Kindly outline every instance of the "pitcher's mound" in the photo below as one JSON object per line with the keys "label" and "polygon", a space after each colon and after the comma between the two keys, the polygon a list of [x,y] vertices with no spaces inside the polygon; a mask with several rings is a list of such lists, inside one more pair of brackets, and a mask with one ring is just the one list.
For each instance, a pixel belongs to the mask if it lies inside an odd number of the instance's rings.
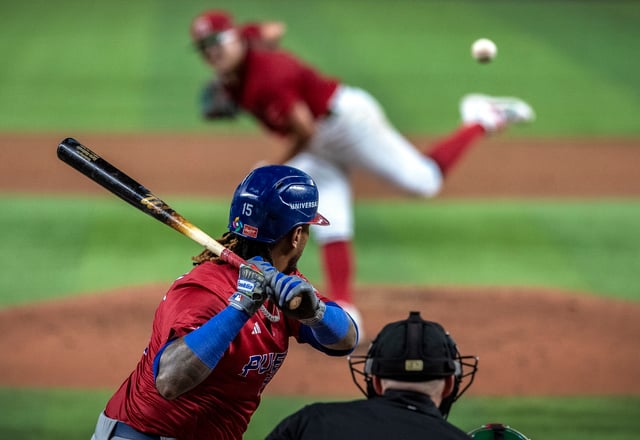
{"label": "pitcher's mound", "polygon": [[[423,318],[440,322],[456,340],[462,355],[479,355],[479,372],[469,394],[488,395],[640,394],[640,351],[636,348],[640,332],[640,304],[591,296],[529,288],[496,288],[382,287],[370,286],[357,292],[358,305],[363,315],[366,334],[372,338],[388,322],[405,319],[411,310],[420,311]],[[160,285],[125,289],[103,294],[89,295],[1,310],[0,319],[0,385],[21,386],[102,387],[115,390],[135,366],[149,338],[154,311],[167,286]],[[284,365],[266,390],[267,394],[298,394],[334,396],[358,396],[345,358],[330,358],[307,347],[293,343]],[[365,340],[356,353],[364,355],[368,344]]]}

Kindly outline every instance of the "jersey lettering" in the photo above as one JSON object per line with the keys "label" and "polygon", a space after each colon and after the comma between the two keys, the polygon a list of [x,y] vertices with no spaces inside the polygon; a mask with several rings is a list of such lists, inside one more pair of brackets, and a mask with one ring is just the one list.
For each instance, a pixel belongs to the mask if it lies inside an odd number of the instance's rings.
{"label": "jersey lettering", "polygon": [[246,377],[251,371],[254,371],[261,375],[267,374],[267,378],[270,379],[275,374],[282,364],[286,356],[286,353],[273,353],[253,355],[249,357],[249,361],[244,365],[240,374],[242,377]]}

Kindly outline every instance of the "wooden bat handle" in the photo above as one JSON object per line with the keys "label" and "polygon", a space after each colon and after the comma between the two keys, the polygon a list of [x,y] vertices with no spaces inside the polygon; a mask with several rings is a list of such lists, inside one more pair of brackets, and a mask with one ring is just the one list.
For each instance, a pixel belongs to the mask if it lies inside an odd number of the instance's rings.
{"label": "wooden bat handle", "polygon": [[[243,264],[247,264],[245,260],[215,240],[174,210],[161,199],[156,196],[148,189],[102,158],[90,149],[73,138],[66,138],[58,145],[57,154],[61,160],[108,190],[112,193],[144,213],[151,216],[195,241],[218,256],[224,261],[238,268]],[[300,296],[289,301],[288,308],[293,310],[299,307],[301,300]]]}
{"label": "wooden bat handle", "polygon": [[297,296],[295,297],[289,301],[288,307],[290,310],[294,310],[298,308],[300,306],[302,299],[300,296]]}
{"label": "wooden bat handle", "polygon": [[[172,214],[167,221],[167,224],[193,240],[220,257],[224,261],[234,266],[239,268],[241,264],[247,264],[246,261],[230,250],[226,248],[203,231],[176,212],[172,210]],[[300,306],[302,299],[299,295],[290,300],[287,307],[291,310],[295,310]],[[163,205],[160,209],[166,210],[170,208],[160,200],[156,198],[156,203],[160,203]]]}

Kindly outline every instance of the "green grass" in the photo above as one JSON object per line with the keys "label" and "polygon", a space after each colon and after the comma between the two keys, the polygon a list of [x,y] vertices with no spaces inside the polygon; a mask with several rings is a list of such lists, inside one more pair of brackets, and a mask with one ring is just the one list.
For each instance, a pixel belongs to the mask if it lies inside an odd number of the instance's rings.
{"label": "green grass", "polygon": [[0,388],[0,429],[3,438],[21,440],[33,440],[37,439],[56,440],[89,439],[95,427],[97,416],[104,406],[112,392],[110,391],[52,389],[48,390],[7,388]]}
{"label": "green grass", "polygon": [[640,212],[638,203],[619,201],[527,201],[503,200],[463,202],[434,200],[423,204],[413,201],[395,202],[392,208],[383,202],[360,203],[356,208],[357,243],[359,279],[366,282],[414,283],[472,285],[533,285],[555,287],[639,299],[640,286],[633,281],[640,266],[640,255],[637,251],[640,241],[640,234],[635,226]]}
{"label": "green grass", "polygon": [[[506,423],[534,439],[555,440],[581,440],[585,439],[631,440],[636,438],[640,425],[637,409],[640,405],[640,397],[539,397],[485,398],[464,396],[453,408],[449,420],[465,431],[469,431],[485,423],[494,422]],[[3,438],[21,440],[61,440],[88,439],[93,431],[97,416],[112,393],[102,390],[47,390],[0,388],[0,430],[3,434]],[[327,401],[334,400],[329,398],[268,396],[268,392],[253,418],[244,439],[249,440],[263,439],[276,423],[305,404],[320,400]]]}
{"label": "green grass", "polygon": [[[355,248],[358,259],[357,282],[361,284],[512,285],[553,287],[631,299],[640,299],[640,256],[639,201],[515,201],[410,201],[394,201],[392,207],[381,201],[361,201],[355,210],[357,229]],[[191,267],[190,257],[201,250],[200,246],[164,225],[108,195],[103,198],[26,197],[0,196],[0,201],[5,208],[0,224],[1,252],[0,307],[75,293],[101,291],[116,287],[157,282],[168,284]],[[171,206],[216,238],[226,227],[227,204],[218,200],[176,198],[171,201]],[[311,241],[300,266],[313,282],[322,283],[317,245]]]}
{"label": "green grass", "polygon": [[[0,265],[3,273],[0,290],[3,294],[0,303],[26,302],[58,296],[66,292],[94,291],[120,286],[157,281],[170,281],[190,269],[190,256],[198,253],[200,249],[196,244],[151,218],[139,213],[115,198],[95,201],[49,197],[45,199],[25,197],[4,199],[15,211],[5,214],[0,221],[3,228],[1,235],[3,246],[0,256]],[[193,216],[202,224],[208,223],[199,216],[206,212],[200,209],[201,214]]]}
{"label": "green grass", "polygon": [[467,432],[486,423],[501,422],[509,425],[525,434],[533,440],[552,440],[614,439],[619,440],[636,438],[640,423],[638,416],[640,397],[533,397],[485,398],[464,396],[454,406],[449,420]]}
{"label": "green grass", "polygon": [[[525,2],[521,1],[395,1],[391,12],[387,1],[343,0],[253,0],[208,2],[201,0],[184,3],[168,0],[85,2],[80,0],[5,2],[0,17],[0,53],[7,62],[0,71],[0,131],[214,131],[257,130],[247,117],[236,123],[207,124],[197,115],[197,96],[200,85],[211,74],[190,46],[188,31],[190,20],[202,10],[215,6],[230,9],[239,20],[274,19],[285,21],[288,28],[283,45],[326,72],[372,92],[382,103],[394,123],[406,134],[430,134],[447,132],[458,124],[457,102],[464,93],[477,92],[523,96],[533,104],[539,116],[535,124],[510,131],[509,136],[638,136],[640,129],[635,116],[640,112],[640,88],[636,87],[640,71],[640,3],[622,0],[602,2],[584,1]],[[499,55],[492,64],[479,65],[470,58],[469,47],[477,37],[490,37],[498,43]]]}

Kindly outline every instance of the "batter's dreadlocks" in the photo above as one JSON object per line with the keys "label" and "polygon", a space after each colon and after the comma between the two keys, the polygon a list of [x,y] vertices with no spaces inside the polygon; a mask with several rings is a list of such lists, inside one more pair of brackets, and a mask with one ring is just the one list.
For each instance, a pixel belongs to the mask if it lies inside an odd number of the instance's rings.
{"label": "batter's dreadlocks", "polygon": [[[248,259],[256,256],[260,256],[266,261],[272,263],[270,252],[270,245],[265,243],[254,240],[250,240],[246,238],[230,232],[225,232],[222,237],[216,240],[225,247],[232,251],[243,259]],[[194,266],[210,261],[219,264],[225,263],[219,257],[209,250],[205,249],[199,255],[192,257]]]}

